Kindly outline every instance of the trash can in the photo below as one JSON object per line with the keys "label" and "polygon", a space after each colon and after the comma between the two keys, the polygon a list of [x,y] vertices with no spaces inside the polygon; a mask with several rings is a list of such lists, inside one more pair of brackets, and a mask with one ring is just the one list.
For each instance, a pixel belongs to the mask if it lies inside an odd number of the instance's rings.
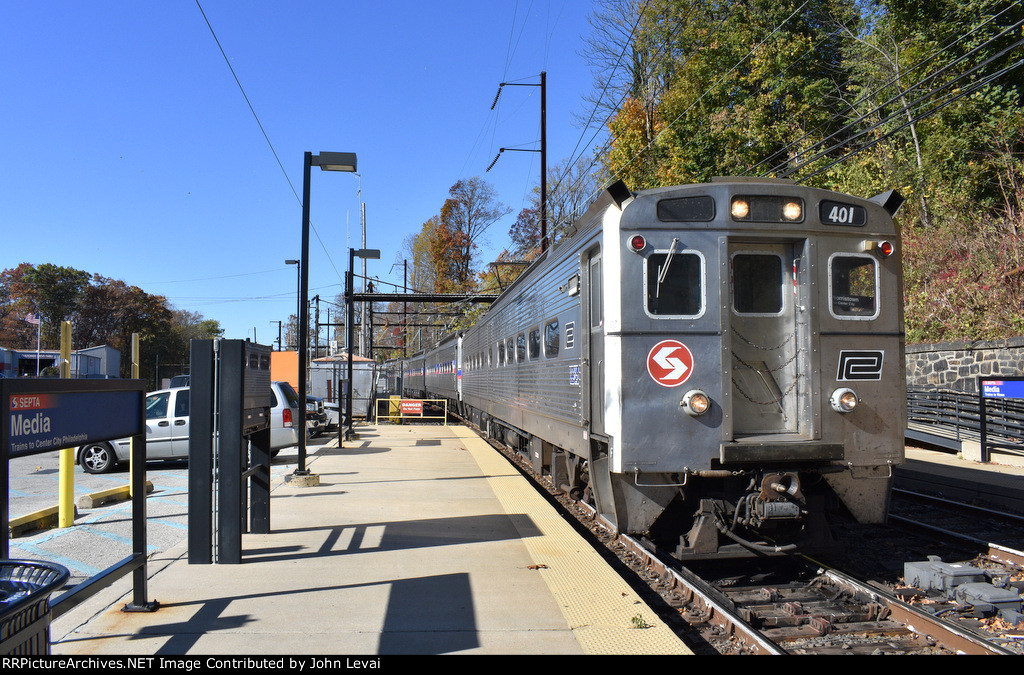
{"label": "trash can", "polygon": [[50,623],[49,596],[66,582],[70,575],[67,569],[57,564],[39,561],[15,560],[0,560],[0,634],[0,655],[44,655],[50,653],[49,627]]}

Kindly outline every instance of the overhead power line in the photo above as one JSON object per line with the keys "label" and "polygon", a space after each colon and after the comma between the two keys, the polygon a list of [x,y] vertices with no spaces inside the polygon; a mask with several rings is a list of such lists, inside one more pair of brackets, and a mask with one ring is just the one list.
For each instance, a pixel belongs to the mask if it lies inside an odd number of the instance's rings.
{"label": "overhead power line", "polygon": [[[255,110],[220,41],[199,1],[195,0],[197,6],[217,46],[258,126],[282,172],[292,192],[301,207],[302,201],[266,131]],[[314,225],[310,223],[311,228],[324,251],[331,265],[334,269],[339,279],[344,280]]]}
{"label": "overhead power line", "polygon": [[[818,159],[889,122],[906,115],[930,99],[935,98],[960,86],[962,82],[1023,44],[1024,40],[1020,40],[1005,48],[993,56],[956,75],[948,82],[932,90],[923,92],[918,98],[895,109],[878,122],[841,141],[826,148],[831,140],[855,128],[873,115],[886,109],[895,102],[903,100],[910,94],[959,64],[970,59],[978,52],[1000,38],[1024,25],[1024,21],[1020,21],[941,68],[933,72],[926,77],[904,89],[900,89],[885,101],[859,116],[831,134],[761,174],[772,174],[781,170],[786,164],[794,162],[797,158],[816,152],[813,156],[782,172],[782,176],[791,175]],[[945,52],[952,45],[947,45],[918,64],[929,61]],[[876,93],[897,82],[899,78],[895,76],[884,85],[875,90]]]}

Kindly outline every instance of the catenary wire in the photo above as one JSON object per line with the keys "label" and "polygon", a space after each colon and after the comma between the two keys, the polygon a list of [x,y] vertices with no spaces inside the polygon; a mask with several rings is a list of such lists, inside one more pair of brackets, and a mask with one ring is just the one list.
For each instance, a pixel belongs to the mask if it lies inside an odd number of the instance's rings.
{"label": "catenary wire", "polygon": [[[229,59],[199,0],[195,0],[197,6],[217,45],[219,50],[252,114],[284,176],[294,196],[301,206],[302,201],[266,131]],[[310,223],[311,228],[329,261],[339,278],[343,278],[314,225]]]}

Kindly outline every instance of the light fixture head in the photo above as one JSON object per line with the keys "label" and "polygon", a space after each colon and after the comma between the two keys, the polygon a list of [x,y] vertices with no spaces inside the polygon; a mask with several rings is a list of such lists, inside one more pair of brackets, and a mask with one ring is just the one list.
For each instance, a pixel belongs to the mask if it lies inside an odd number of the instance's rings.
{"label": "light fixture head", "polygon": [[321,167],[321,170],[328,171],[357,172],[357,157],[355,153],[335,152],[322,152],[318,155],[312,155],[312,165]]}
{"label": "light fixture head", "polygon": [[680,405],[689,416],[696,417],[702,415],[707,412],[710,407],[710,400],[706,393],[698,389],[686,392],[680,404]]}
{"label": "light fixture head", "polygon": [[834,391],[830,398],[831,407],[837,412],[845,414],[852,412],[856,407],[859,401],[858,397],[852,389],[846,388],[839,388]]}

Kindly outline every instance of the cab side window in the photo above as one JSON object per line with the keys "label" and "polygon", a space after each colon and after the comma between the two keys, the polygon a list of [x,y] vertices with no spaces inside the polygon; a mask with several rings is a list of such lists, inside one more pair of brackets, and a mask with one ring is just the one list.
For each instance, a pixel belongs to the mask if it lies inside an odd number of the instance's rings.
{"label": "cab side window", "polygon": [[869,256],[850,254],[834,254],[829,262],[829,280],[830,308],[833,315],[841,319],[872,319],[878,315],[877,291],[877,267],[875,259]]}

